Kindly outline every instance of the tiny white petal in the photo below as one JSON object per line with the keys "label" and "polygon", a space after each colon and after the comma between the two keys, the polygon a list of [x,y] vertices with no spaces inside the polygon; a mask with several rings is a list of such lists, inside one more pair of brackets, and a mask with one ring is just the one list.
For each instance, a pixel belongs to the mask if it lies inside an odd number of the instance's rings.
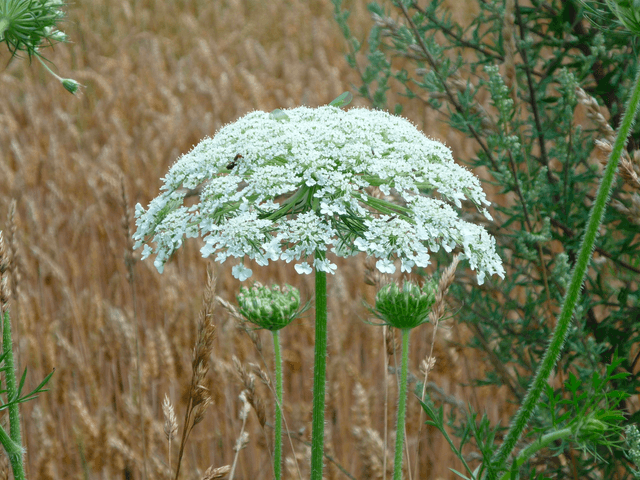
{"label": "tiny white petal", "polygon": [[376,268],[382,273],[387,273],[391,274],[395,273],[396,269],[396,268],[394,264],[391,260],[387,259],[381,259],[376,262]]}
{"label": "tiny white petal", "polygon": [[401,261],[401,272],[403,272],[410,273],[412,269],[415,264],[412,260],[404,259],[404,257]]}
{"label": "tiny white petal", "polygon": [[366,251],[368,248],[369,244],[365,239],[361,238],[357,238],[354,242],[354,244],[358,249],[362,251]]}
{"label": "tiny white petal", "polygon": [[236,278],[241,281],[245,281],[246,280],[252,276],[252,270],[246,267],[242,264],[237,264],[239,265],[235,265],[232,269],[232,275]]}
{"label": "tiny white petal", "polygon": [[312,273],[312,269],[310,265],[306,262],[302,262],[304,263],[294,265],[295,271],[299,274],[308,274]]}
{"label": "tiny white petal", "polygon": [[164,269],[164,264],[160,259],[158,256],[154,262],[154,265],[160,274],[162,274]]}

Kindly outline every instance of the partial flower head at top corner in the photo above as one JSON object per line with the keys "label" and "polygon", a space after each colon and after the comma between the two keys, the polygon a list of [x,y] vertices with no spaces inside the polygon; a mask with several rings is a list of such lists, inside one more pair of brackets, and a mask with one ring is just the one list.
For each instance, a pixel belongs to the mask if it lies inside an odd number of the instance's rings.
{"label": "partial flower head at top corner", "polygon": [[640,35],[640,0],[605,0],[608,6],[622,24],[631,32],[637,35]]}
{"label": "partial flower head at top corner", "polygon": [[300,307],[300,294],[297,289],[289,285],[282,287],[275,285],[268,287],[256,282],[251,288],[242,287],[237,297],[240,313],[250,322],[261,328],[272,331],[277,331],[287,326],[307,309],[307,305]]}
{"label": "partial flower head at top corner", "polygon": [[412,329],[428,321],[437,291],[437,282],[429,280],[421,288],[413,282],[405,281],[402,286],[395,282],[389,283],[380,288],[376,296],[375,307],[372,312],[387,325],[399,329]]}
{"label": "partial flower head at top corner", "polygon": [[65,6],[65,2],[61,0],[33,0],[29,1],[19,0],[5,0],[0,3],[0,42],[4,41],[12,54],[16,55],[20,52],[25,52],[30,56],[39,56],[39,47],[48,44],[68,41],[67,36],[61,31],[56,28],[58,24],[65,15],[61,9]]}

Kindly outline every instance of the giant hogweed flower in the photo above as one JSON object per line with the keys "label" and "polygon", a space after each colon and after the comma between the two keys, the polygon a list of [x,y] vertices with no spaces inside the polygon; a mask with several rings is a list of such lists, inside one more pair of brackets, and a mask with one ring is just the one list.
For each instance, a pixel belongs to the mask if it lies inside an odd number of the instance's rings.
{"label": "giant hogweed flower", "polygon": [[[254,259],[260,266],[276,260],[295,261],[297,273],[312,273],[308,258],[314,255],[313,268],[333,274],[337,266],[325,257],[327,251],[346,258],[361,252],[378,258],[377,267],[381,272],[394,273],[394,259],[400,259],[402,271],[409,272],[414,266],[425,267],[429,264],[429,253],[461,246],[472,269],[476,270],[479,284],[489,274],[503,275],[503,267],[495,249],[495,239],[482,227],[462,220],[453,205],[460,208],[462,200],[469,200],[490,219],[485,206],[489,204],[477,178],[469,171],[455,163],[448,147],[426,137],[407,120],[384,112],[358,108],[345,111],[333,106],[314,108],[302,107],[270,113],[255,111],[224,127],[212,138],[206,138],[174,164],[164,179],[163,192],[144,209],[139,203],[136,207],[137,230],[135,234],[136,248],[144,244],[143,259],[156,252],[155,265],[160,272],[171,255],[182,244],[184,237],[203,237],[205,244],[200,251],[205,258],[216,252],[215,260],[222,263],[230,257]],[[253,273],[241,263],[232,268],[233,274],[242,281]],[[200,202],[190,206],[184,204],[185,195],[199,193]],[[376,186],[386,197],[374,196]]]}

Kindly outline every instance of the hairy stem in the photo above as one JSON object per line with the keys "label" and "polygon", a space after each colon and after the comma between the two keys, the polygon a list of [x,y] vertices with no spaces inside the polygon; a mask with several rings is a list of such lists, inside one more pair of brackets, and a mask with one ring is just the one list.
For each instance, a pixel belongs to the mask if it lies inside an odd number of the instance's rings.
{"label": "hairy stem", "polygon": [[[315,270],[315,312],[316,316],[315,325],[314,381],[313,394],[312,433],[311,460],[311,480],[322,480],[324,444],[324,423],[326,368],[327,330],[327,293],[326,272]],[[316,258],[321,259],[320,253],[316,253]]]}
{"label": "hairy stem", "polygon": [[282,361],[280,347],[279,333],[277,330],[272,332],[274,345],[275,369],[275,379],[276,401],[274,435],[274,476],[275,480],[281,480],[282,434],[282,405],[283,399],[282,376]]}
{"label": "hairy stem", "polygon": [[20,444],[16,444],[5,431],[3,427],[0,426],[0,440],[6,452],[10,462],[15,480],[26,479],[22,461],[23,450]]}
{"label": "hairy stem", "polygon": [[[570,428],[565,428],[544,435],[525,448],[520,452],[515,460],[516,468],[522,465],[540,450],[546,447],[555,441],[569,438],[574,434]],[[507,472],[500,477],[500,480],[509,480],[511,477],[511,472]]]}
{"label": "hairy stem", "polygon": [[503,470],[505,464],[536,408],[539,398],[556,363],[562,350],[574,311],[593,251],[595,242],[614,180],[619,160],[634,121],[640,98],[640,71],[639,69],[635,82],[623,119],[599,187],[596,198],[591,210],[588,222],[572,276],[552,338],[522,405],[518,411],[501,446],[488,467],[488,479],[496,480],[499,471]]}
{"label": "hairy stem", "polygon": [[18,399],[19,394],[17,386],[17,381],[15,373],[15,369],[11,333],[11,323],[10,316],[8,311],[3,311],[3,333],[2,331],[3,342],[4,366],[8,407],[9,413],[9,431],[10,439],[6,439],[6,433],[3,429],[0,439],[8,455],[12,468],[15,480],[25,480],[25,475],[23,461],[23,454],[20,421],[20,413]]}
{"label": "hairy stem", "polygon": [[405,423],[407,387],[408,365],[409,343],[410,329],[402,329],[402,346],[401,369],[401,375],[399,385],[398,407],[395,448],[394,471],[393,480],[402,480],[402,471]]}

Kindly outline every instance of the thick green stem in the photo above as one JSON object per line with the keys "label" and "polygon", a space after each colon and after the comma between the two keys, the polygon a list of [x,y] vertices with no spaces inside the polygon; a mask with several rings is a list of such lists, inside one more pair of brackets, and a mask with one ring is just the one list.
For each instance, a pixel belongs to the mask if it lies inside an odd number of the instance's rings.
{"label": "thick green stem", "polygon": [[9,436],[6,432],[3,427],[0,426],[0,440],[7,454],[16,480],[21,479],[26,479],[22,462],[23,458],[23,450],[20,444],[16,444]]}
{"label": "thick green stem", "polygon": [[[558,430],[544,435],[525,448],[520,452],[515,460],[516,468],[520,467],[522,465],[537,452],[558,440],[568,439],[573,435],[573,431],[569,428]],[[511,472],[505,472],[500,478],[500,480],[509,480],[511,477]]]}
{"label": "thick green stem", "polygon": [[406,406],[408,366],[409,346],[410,329],[402,329],[402,348],[401,371],[401,375],[399,383],[398,408],[397,419],[394,466],[394,480],[402,480],[402,466],[403,460],[404,438]]}
{"label": "thick green stem", "polygon": [[5,376],[9,416],[9,426],[11,443],[5,443],[6,439],[6,432],[2,431],[4,435],[0,435],[0,439],[8,455],[12,468],[15,480],[24,480],[25,476],[23,464],[23,454],[21,434],[19,403],[17,404],[18,394],[13,352],[11,332],[11,324],[9,312],[5,311],[3,317],[3,353],[5,354],[4,363]]}
{"label": "thick green stem", "polygon": [[588,223],[568,290],[551,340],[532,383],[522,405],[516,414],[502,445],[488,467],[488,479],[496,480],[499,471],[503,470],[507,459],[511,453],[535,410],[541,394],[562,350],[589,263],[592,254],[599,229],[614,180],[620,156],[625,145],[635,117],[640,101],[640,69],[636,78],[634,87],[598,190],[596,198],[591,210]]}
{"label": "thick green stem", "polygon": [[[324,445],[324,424],[326,367],[327,333],[327,293],[326,272],[315,270],[315,312],[316,316],[315,325],[314,383],[313,394],[312,431],[311,462],[311,480],[322,480]],[[316,258],[321,259],[320,255],[316,254]]]}
{"label": "thick green stem", "polygon": [[274,440],[274,476],[275,480],[281,480],[282,434],[282,408],[283,402],[282,371],[282,362],[279,337],[279,333],[277,330],[272,332],[274,345],[275,371],[276,409],[275,407]]}

